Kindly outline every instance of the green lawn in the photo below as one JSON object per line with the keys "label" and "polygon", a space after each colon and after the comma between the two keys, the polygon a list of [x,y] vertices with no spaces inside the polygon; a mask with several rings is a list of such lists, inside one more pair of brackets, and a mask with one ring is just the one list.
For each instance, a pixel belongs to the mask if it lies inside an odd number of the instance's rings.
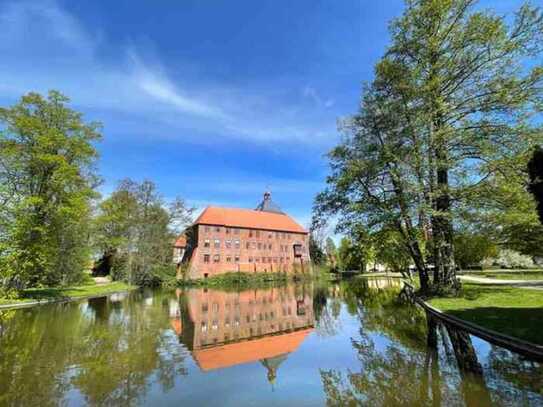
{"label": "green lawn", "polygon": [[431,305],[447,313],[489,329],[538,344],[543,345],[543,335],[541,335],[541,326],[543,326],[543,290],[528,289],[499,286],[483,286],[464,283],[460,296],[451,298],[435,298],[428,301]]}
{"label": "green lawn", "polygon": [[21,298],[15,300],[0,298],[0,305],[11,304],[17,304],[39,300],[50,300],[68,298],[75,298],[92,296],[127,290],[132,288],[131,286],[122,282],[114,282],[101,285],[92,284],[72,287],[52,288],[36,288],[24,290],[21,295]]}

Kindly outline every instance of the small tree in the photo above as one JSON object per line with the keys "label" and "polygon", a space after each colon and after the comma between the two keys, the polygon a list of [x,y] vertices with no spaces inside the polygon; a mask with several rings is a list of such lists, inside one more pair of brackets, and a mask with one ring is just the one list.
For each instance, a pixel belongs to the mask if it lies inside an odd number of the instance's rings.
{"label": "small tree", "polygon": [[175,275],[172,260],[173,241],[182,228],[191,221],[193,209],[188,207],[182,199],[178,198],[168,206],[157,191],[155,184],[150,181],[138,183],[126,178],[119,185],[112,195],[101,203],[99,213],[95,220],[96,239],[95,244],[102,254],[98,267],[102,266],[105,273],[111,272],[114,279],[125,280],[131,283],[141,285],[154,285],[168,275],[167,269],[171,269],[171,277]]}

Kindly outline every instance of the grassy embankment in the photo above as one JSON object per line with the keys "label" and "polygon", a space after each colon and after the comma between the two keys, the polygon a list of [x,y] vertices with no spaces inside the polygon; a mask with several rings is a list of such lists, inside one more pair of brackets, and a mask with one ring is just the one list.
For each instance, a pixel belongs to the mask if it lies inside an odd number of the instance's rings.
{"label": "grassy embankment", "polygon": [[10,299],[0,298],[0,305],[14,304],[15,305],[38,301],[51,301],[69,299],[73,299],[103,295],[109,294],[115,292],[124,291],[134,288],[122,282],[112,282],[104,284],[86,283],[85,285],[68,287],[44,288],[35,288],[23,290],[20,294],[20,297],[16,299]]}
{"label": "grassy embankment", "polygon": [[461,292],[458,297],[432,298],[428,303],[446,313],[495,331],[531,342],[536,344],[543,345],[543,339],[540,328],[543,324],[543,290],[529,289],[504,286],[480,285],[463,283]]}
{"label": "grassy embankment", "polygon": [[263,288],[271,286],[285,285],[290,281],[297,280],[301,281],[318,280],[325,280],[331,278],[328,269],[324,267],[314,266],[312,273],[276,273],[258,273],[236,272],[229,272],[205,279],[183,280],[179,280],[177,284],[184,287],[205,287],[225,289],[238,289]]}

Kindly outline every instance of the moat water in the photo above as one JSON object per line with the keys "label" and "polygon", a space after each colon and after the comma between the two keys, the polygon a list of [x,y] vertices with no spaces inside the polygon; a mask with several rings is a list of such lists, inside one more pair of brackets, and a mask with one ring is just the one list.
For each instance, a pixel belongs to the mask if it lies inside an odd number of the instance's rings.
{"label": "moat water", "polygon": [[338,283],[291,284],[287,286],[245,291],[205,289],[175,290],[144,290],[69,303],[0,312],[0,406],[99,405],[289,406],[348,405],[386,406],[427,406],[543,405],[543,366],[465,333],[448,331],[444,326],[429,324],[422,310],[398,302],[399,281],[391,279],[373,279]]}

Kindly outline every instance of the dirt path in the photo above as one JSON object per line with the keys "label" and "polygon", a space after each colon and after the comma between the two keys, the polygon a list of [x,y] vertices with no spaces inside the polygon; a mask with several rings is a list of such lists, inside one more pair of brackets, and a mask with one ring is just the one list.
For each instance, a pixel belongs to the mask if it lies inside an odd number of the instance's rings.
{"label": "dirt path", "polygon": [[93,279],[97,285],[102,285],[111,283],[111,280],[107,277],[93,277]]}

